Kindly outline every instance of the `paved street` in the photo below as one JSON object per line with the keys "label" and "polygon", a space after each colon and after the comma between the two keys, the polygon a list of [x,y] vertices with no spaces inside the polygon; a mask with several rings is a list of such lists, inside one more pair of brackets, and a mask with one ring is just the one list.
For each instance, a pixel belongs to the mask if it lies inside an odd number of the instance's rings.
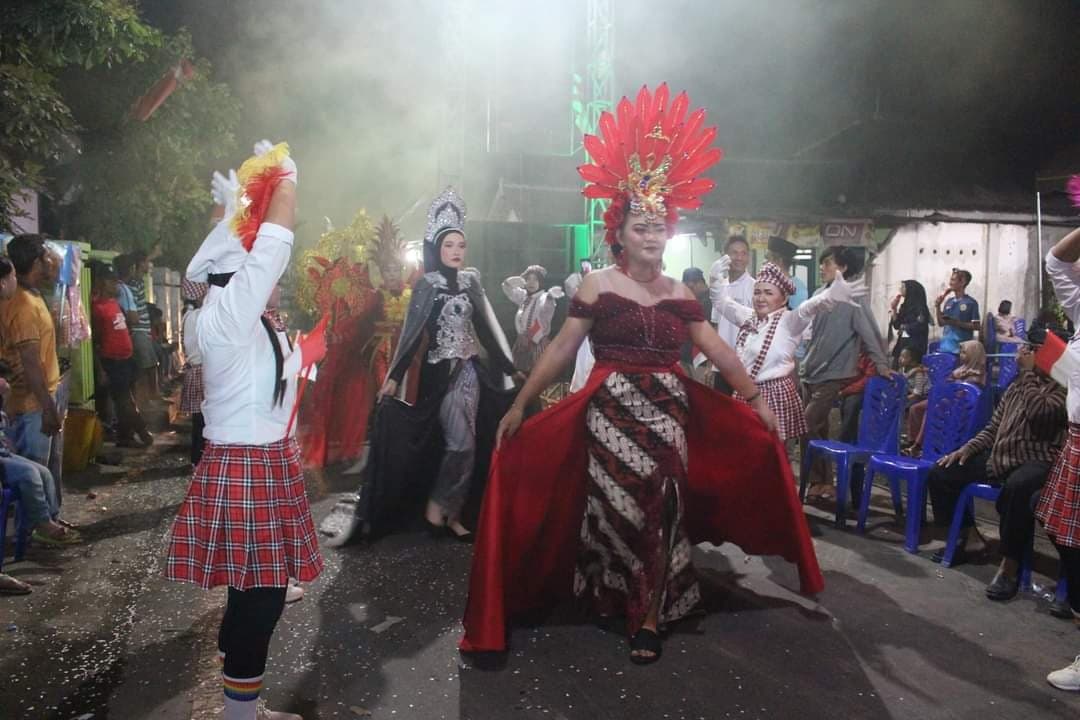
{"label": "paved street", "polygon": [[[266,696],[272,706],[301,712],[307,720],[335,718],[581,718],[1075,718],[1080,712],[1080,697],[1051,689],[1043,677],[1080,653],[1080,631],[1046,613],[1045,602],[1032,594],[1003,605],[989,603],[981,593],[993,570],[988,564],[942,570],[926,558],[907,555],[884,515],[871,539],[836,530],[810,510],[827,589],[815,602],[798,596],[794,570],[779,560],[748,559],[734,548],[700,548],[694,557],[706,584],[710,613],[696,626],[679,627],[668,641],[660,664],[643,668],[629,664],[623,638],[558,614],[545,626],[515,630],[510,654],[492,667],[463,662],[456,649],[471,548],[416,532],[392,537],[366,548],[326,549],[327,569],[301,602],[287,608],[271,650]],[[129,454],[127,472],[106,475],[94,470],[68,480],[64,512],[85,528],[86,544],[62,550],[33,548],[27,560],[4,568],[34,584],[32,596],[1,598],[0,718],[114,720],[211,718],[220,716],[220,685],[214,653],[223,595],[161,580],[162,545],[187,484],[183,437],[162,434],[151,455]],[[317,522],[326,515],[353,481],[331,472],[308,477]]]}

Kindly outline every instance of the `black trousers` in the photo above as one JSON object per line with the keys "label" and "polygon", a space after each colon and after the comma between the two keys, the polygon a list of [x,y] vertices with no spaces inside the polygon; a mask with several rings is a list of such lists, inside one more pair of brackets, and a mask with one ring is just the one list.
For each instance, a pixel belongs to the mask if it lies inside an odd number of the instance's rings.
{"label": "black trousers", "polygon": [[[1049,464],[1041,462],[1027,462],[1010,471],[1004,479],[994,477],[988,467],[990,451],[982,451],[962,465],[957,462],[947,468],[936,466],[929,472],[928,487],[936,525],[949,527],[961,493],[966,485],[976,482],[988,483],[1003,488],[996,505],[999,515],[999,529],[1001,541],[1001,552],[1004,557],[1018,561],[1022,560],[1028,542],[1034,530],[1034,519],[1030,500],[1045,484],[1050,468]],[[969,512],[965,512],[963,527],[974,525],[974,519]]]}
{"label": "black trousers", "polygon": [[101,365],[107,376],[110,396],[112,400],[117,422],[117,432],[116,437],[118,442],[130,442],[133,434],[146,432],[146,425],[137,408],[134,397],[134,386],[137,374],[137,368],[133,358],[120,360],[114,359],[100,358]]}
{"label": "black trousers", "polygon": [[1060,571],[1068,585],[1068,602],[1074,613],[1080,614],[1080,548],[1062,546],[1052,535],[1050,538],[1058,552],[1060,560]]}
{"label": "black trousers", "polygon": [[205,419],[201,412],[192,413],[191,419],[192,423],[190,457],[192,466],[197,466],[203,453],[205,442],[203,435],[203,431],[205,426]]}
{"label": "black trousers", "polygon": [[1034,532],[1036,522],[1032,508],[1032,498],[1041,491],[1046,482],[1052,465],[1044,462],[1028,462],[1010,472],[1003,484],[996,508],[999,515],[999,527],[1001,551],[1002,556],[1017,562],[1022,562],[1028,544]]}
{"label": "black trousers", "polygon": [[286,588],[258,587],[243,591],[229,586],[226,609],[219,629],[218,648],[224,655],[224,675],[236,679],[248,679],[264,675],[270,641],[285,604]]}

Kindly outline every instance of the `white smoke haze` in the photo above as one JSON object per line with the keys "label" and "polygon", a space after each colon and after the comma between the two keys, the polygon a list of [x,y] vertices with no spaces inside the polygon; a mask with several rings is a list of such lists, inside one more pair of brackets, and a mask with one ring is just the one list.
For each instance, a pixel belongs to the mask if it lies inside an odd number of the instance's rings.
{"label": "white smoke haze", "polygon": [[[1080,54],[1069,29],[1077,27],[1077,7],[1066,2],[997,0],[674,0],[664,2],[616,1],[616,92],[633,96],[641,85],[668,81],[674,93],[685,88],[696,106],[706,106],[729,158],[717,169],[723,179],[718,203],[745,186],[765,193],[789,162],[845,162],[848,174],[829,183],[874,186],[864,179],[889,172],[888,162],[907,173],[938,171],[908,157],[936,158],[933,165],[969,167],[971,155],[990,155],[987,174],[1012,174],[1019,183],[1075,129],[1056,120],[1077,111],[1080,95],[1070,91],[1061,73],[1080,66]],[[440,139],[445,136],[443,77],[455,43],[447,43],[446,20],[454,6],[465,12],[466,158],[483,153],[565,154],[571,149],[570,112],[572,73],[585,74],[586,1],[404,0],[400,2],[239,0],[223,4],[200,0],[143,0],[150,21],[190,27],[198,49],[213,60],[218,78],[228,83],[247,109],[239,137],[288,139],[300,166],[301,242],[313,242],[326,216],[343,225],[359,207],[400,218],[416,201],[438,192]],[[468,198],[475,217],[491,204],[486,192]],[[404,225],[408,235],[420,232],[415,212]],[[775,175],[753,175],[765,161]],[[221,163],[238,164],[246,148]]]}

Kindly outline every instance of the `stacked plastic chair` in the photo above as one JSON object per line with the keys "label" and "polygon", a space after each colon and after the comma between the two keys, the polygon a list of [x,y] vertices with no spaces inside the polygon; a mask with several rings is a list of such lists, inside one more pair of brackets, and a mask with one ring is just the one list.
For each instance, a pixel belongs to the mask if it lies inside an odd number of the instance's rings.
{"label": "stacked plastic chair", "polygon": [[[926,502],[926,482],[929,472],[939,458],[957,449],[974,435],[980,409],[982,392],[980,388],[970,383],[954,382],[931,388],[921,456],[916,458],[884,453],[872,455],[868,460],[864,485],[860,502],[857,528],[860,533],[865,533],[874,475],[879,473],[889,480],[894,509],[898,517],[905,516],[905,549],[910,553],[918,553],[919,536]],[[903,510],[900,488],[901,481],[907,484],[907,510]]]}
{"label": "stacked plastic chair", "polygon": [[800,477],[800,498],[805,499],[806,490],[813,461],[819,456],[835,462],[837,477],[835,525],[840,528],[846,527],[846,509],[850,488],[851,472],[854,465],[866,463],[870,456],[876,453],[896,454],[899,450],[899,429],[906,397],[906,381],[902,375],[894,375],[891,380],[876,376],[869,380],[865,389],[858,436],[855,444],[824,440],[811,440],[803,456]]}
{"label": "stacked plastic chair", "polygon": [[956,368],[957,360],[957,356],[951,353],[930,353],[924,357],[923,363],[927,370],[931,385],[931,387],[936,387],[947,383],[952,370]]}
{"label": "stacked plastic chair", "polygon": [[13,505],[15,510],[15,539],[14,560],[18,561],[23,559],[30,530],[22,503],[18,493],[15,489],[5,486],[0,489],[0,571],[2,571],[4,557],[6,553],[7,537],[7,523],[9,512]]}
{"label": "stacked plastic chair", "polygon": [[1026,341],[1027,339],[1026,320],[1023,318],[1016,318],[1014,321],[1014,332],[1016,336]]}

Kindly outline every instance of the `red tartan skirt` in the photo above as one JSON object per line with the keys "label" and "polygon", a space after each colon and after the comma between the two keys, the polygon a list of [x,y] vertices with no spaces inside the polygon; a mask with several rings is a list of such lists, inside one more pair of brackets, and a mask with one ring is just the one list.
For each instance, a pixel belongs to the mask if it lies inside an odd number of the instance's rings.
{"label": "red tartan skirt", "polygon": [[1080,548],[1080,424],[1069,423],[1067,441],[1054,466],[1043,490],[1035,514],[1042,523],[1047,533],[1052,536],[1057,543],[1069,547]]}
{"label": "red tartan skirt", "polygon": [[168,549],[166,578],[193,583],[206,588],[225,585],[242,590],[258,587],[286,587],[290,577],[306,582],[315,579],[321,572],[323,564],[304,486],[299,447],[294,439],[285,439],[266,445],[237,445],[208,443],[174,523]]}
{"label": "red tartan skirt", "polygon": [[183,413],[191,414],[201,412],[201,407],[204,397],[203,374],[202,365],[188,365],[184,368],[179,411]]}
{"label": "red tartan skirt", "polygon": [[792,375],[758,382],[757,386],[764,398],[767,405],[776,417],[778,422],[778,434],[781,440],[800,437],[808,433],[804,404]]}

